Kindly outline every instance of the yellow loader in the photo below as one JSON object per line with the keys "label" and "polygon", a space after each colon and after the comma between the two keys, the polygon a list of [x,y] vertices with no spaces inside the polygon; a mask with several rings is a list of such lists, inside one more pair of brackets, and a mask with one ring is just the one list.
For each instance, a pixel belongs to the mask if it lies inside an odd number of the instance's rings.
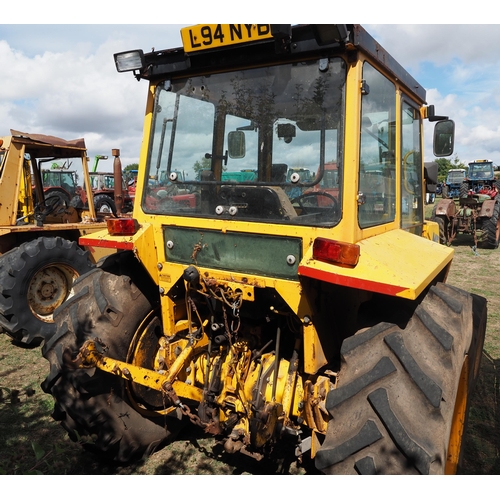
{"label": "yellow loader", "polygon": [[68,199],[61,189],[44,190],[42,174],[43,166],[61,160],[79,165],[84,179],[84,189],[89,190],[88,163],[85,141],[81,139],[68,141],[57,137],[11,130],[11,136],[0,137],[0,328],[18,343],[26,345],[36,345],[51,337],[57,331],[53,316],[54,310],[70,296],[74,279],[92,269],[98,259],[115,251],[111,250],[96,249],[78,244],[79,237],[106,228],[106,221],[95,212],[91,197],[86,208],[79,208]]}

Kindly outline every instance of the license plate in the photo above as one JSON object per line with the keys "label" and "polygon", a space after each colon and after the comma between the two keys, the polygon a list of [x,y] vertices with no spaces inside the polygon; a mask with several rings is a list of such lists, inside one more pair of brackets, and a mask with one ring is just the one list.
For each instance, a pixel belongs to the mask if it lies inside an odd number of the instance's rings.
{"label": "license plate", "polygon": [[270,25],[266,24],[206,24],[204,25],[197,25],[190,27],[181,29],[181,35],[184,49],[186,53],[209,49],[219,48],[225,46],[250,42],[265,39],[272,38]]}

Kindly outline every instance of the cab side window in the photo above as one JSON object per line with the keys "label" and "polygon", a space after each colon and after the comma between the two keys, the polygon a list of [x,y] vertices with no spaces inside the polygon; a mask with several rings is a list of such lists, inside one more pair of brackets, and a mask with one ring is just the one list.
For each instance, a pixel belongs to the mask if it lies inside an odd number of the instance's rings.
{"label": "cab side window", "polygon": [[394,221],[396,212],[395,198],[395,128],[396,90],[394,84],[369,64],[365,63],[363,67],[363,75],[360,140],[359,204],[358,221],[361,229]]}
{"label": "cab side window", "polygon": [[420,228],[423,222],[422,176],[421,159],[421,136],[420,132],[421,128],[418,108],[407,102],[403,101],[401,111],[402,115],[401,170],[401,227],[405,229],[415,228],[416,232]]}

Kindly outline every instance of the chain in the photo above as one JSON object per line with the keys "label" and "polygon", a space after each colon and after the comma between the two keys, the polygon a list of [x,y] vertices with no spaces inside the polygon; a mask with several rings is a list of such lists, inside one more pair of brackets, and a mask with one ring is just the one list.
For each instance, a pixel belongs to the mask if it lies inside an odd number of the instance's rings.
{"label": "chain", "polygon": [[205,428],[207,424],[201,421],[198,415],[193,414],[188,406],[183,404],[178,396],[175,391],[171,382],[165,382],[162,387],[162,391],[171,401],[173,405],[181,410],[181,411],[193,424],[203,428]]}

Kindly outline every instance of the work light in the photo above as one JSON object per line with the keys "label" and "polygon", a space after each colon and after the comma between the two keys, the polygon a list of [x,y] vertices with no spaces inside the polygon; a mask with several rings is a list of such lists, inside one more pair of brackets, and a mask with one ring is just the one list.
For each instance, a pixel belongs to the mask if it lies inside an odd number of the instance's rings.
{"label": "work light", "polygon": [[139,49],[139,50],[128,51],[115,54],[114,55],[115,64],[118,72],[136,71],[142,69],[145,65],[145,60],[143,51]]}

